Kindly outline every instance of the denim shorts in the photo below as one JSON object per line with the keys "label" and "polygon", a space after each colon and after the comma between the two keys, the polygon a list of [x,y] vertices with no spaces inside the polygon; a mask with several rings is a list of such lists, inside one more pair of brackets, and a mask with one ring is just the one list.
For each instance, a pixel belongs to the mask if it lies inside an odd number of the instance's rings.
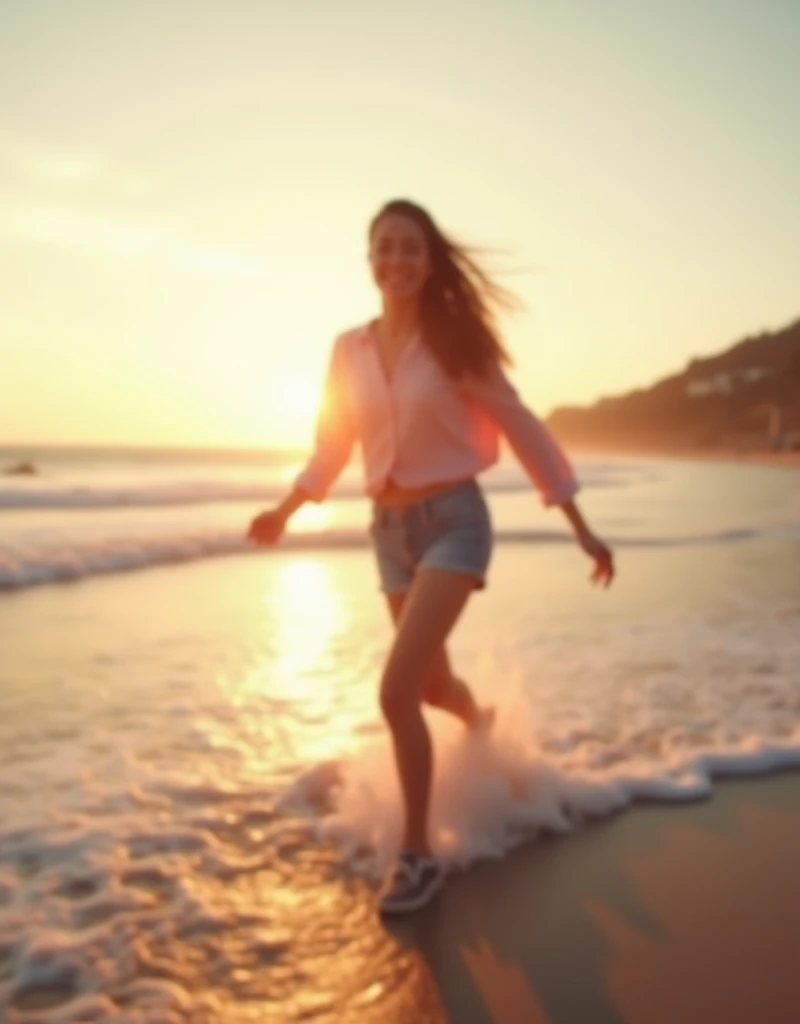
{"label": "denim shorts", "polygon": [[492,549],[492,531],[488,507],[482,492],[474,479],[442,491],[432,497],[397,508],[374,505],[370,533],[375,550],[382,590],[388,593],[402,593],[409,589],[417,569],[427,567],[440,568],[475,576],[477,589],[483,589]]}

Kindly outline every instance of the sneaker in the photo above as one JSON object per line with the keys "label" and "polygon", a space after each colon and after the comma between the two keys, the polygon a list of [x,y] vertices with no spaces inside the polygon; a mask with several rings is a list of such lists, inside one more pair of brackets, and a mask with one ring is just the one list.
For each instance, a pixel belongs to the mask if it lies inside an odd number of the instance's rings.
{"label": "sneaker", "polygon": [[435,858],[407,851],[402,853],[379,893],[378,904],[381,913],[392,914],[409,912],[420,908],[426,904],[441,886],[444,880],[444,871]]}

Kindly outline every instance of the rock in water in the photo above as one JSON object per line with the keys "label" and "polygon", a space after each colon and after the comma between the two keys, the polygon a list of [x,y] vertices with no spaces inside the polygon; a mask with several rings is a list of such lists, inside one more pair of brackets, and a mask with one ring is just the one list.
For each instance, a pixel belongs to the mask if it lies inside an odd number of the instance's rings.
{"label": "rock in water", "polygon": [[22,461],[12,465],[4,470],[5,475],[31,476],[37,475],[38,471],[35,465],[29,461]]}

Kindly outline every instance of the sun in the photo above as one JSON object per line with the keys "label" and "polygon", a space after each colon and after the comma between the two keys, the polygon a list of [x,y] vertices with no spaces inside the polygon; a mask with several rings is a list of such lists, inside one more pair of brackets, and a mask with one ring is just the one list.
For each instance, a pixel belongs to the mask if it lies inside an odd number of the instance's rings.
{"label": "sun", "polygon": [[286,412],[306,418],[315,416],[321,397],[318,381],[312,377],[298,373],[284,375],[279,384],[280,404]]}
{"label": "sun", "polygon": [[297,438],[310,436],[318,412],[322,397],[320,383],[315,376],[298,372],[283,374],[274,383],[273,391],[275,403],[283,422],[283,434],[287,437]]}

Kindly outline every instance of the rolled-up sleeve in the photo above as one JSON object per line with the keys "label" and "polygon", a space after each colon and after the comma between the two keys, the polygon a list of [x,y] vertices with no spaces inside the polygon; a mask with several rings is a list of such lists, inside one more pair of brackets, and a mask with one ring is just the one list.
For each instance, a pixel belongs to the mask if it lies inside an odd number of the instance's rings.
{"label": "rolled-up sleeve", "polygon": [[547,507],[561,504],[572,499],[579,490],[579,485],[570,462],[550,432],[532,411],[525,405],[499,365],[494,363],[483,377],[471,375],[462,379],[461,386],[465,393],[482,408],[503,435]]}
{"label": "rolled-up sleeve", "polygon": [[321,405],[317,416],[314,450],[304,469],[295,480],[296,486],[305,492],[315,502],[322,502],[348,462],[355,442],[355,423],[348,391],[344,345],[344,335],[336,340],[327,371]]}

